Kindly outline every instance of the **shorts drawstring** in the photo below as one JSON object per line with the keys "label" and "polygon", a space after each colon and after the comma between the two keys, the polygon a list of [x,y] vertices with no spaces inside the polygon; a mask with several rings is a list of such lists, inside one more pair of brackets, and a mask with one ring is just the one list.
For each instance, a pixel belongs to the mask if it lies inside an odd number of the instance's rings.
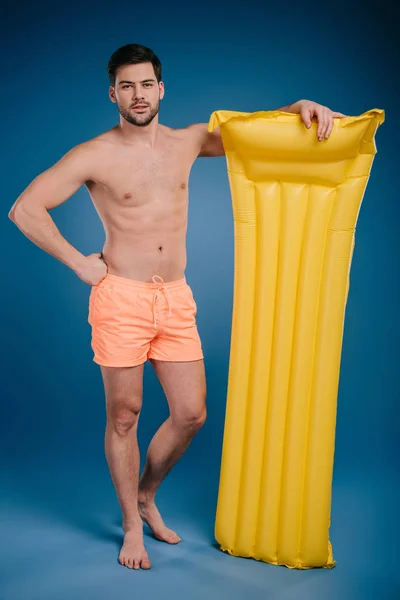
{"label": "shorts drawstring", "polygon": [[169,309],[169,314],[171,317],[171,305],[169,293],[168,289],[165,286],[163,279],[159,276],[155,274],[152,278],[152,279],[154,283],[158,282],[154,279],[157,278],[161,280],[161,284],[156,290],[153,297],[153,306],[154,324],[156,327],[156,319],[155,304],[156,298],[158,293],[162,290],[164,291]]}

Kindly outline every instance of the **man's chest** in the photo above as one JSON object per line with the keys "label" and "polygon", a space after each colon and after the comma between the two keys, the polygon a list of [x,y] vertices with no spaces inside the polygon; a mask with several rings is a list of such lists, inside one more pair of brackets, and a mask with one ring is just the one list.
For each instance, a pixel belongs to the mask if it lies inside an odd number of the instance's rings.
{"label": "man's chest", "polygon": [[141,155],[113,157],[106,166],[102,169],[100,181],[95,183],[92,187],[92,191],[100,187],[114,198],[122,202],[135,198],[144,200],[149,197],[155,197],[179,194],[187,191],[189,176],[193,161],[190,157],[186,156],[181,152],[171,151],[151,155],[147,154]]}

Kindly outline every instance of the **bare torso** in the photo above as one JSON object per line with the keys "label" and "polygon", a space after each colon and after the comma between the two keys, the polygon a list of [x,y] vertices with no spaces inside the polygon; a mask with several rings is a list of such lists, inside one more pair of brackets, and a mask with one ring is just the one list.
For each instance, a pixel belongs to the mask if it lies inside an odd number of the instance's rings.
{"label": "bare torso", "polygon": [[141,145],[124,143],[115,127],[95,138],[97,149],[96,181],[87,181],[86,186],[104,227],[106,238],[102,253],[109,273],[141,281],[152,281],[152,275],[159,275],[167,282],[183,278],[186,266],[186,239],[188,212],[188,180],[193,163],[200,151],[200,138],[195,128],[175,130],[158,124],[156,148],[145,148]]}

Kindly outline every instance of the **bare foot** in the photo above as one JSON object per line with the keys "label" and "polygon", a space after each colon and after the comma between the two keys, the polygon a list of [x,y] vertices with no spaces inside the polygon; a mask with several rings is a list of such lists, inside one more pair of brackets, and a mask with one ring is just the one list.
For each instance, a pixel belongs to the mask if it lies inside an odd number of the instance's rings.
{"label": "bare foot", "polygon": [[138,505],[139,513],[143,521],[147,523],[152,530],[156,538],[171,544],[176,544],[182,539],[174,531],[166,527],[160,514],[153,500],[143,499],[138,498]]}
{"label": "bare foot", "polygon": [[136,523],[128,525],[124,523],[123,525],[124,535],[124,541],[118,559],[120,564],[137,570],[141,567],[143,569],[151,569],[151,564],[144,546],[143,537],[143,524],[140,518]]}

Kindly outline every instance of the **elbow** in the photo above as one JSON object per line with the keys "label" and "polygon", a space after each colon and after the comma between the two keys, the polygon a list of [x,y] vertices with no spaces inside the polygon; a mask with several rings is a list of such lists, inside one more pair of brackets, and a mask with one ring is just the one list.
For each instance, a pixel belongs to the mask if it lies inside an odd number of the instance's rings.
{"label": "elbow", "polygon": [[21,209],[16,207],[17,206],[13,206],[10,210],[8,214],[8,217],[12,220],[10,221],[16,222],[17,217],[17,213],[20,214]]}
{"label": "elbow", "polygon": [[23,206],[22,205],[17,203],[12,206],[8,214],[8,217],[15,223],[20,220],[22,214],[26,214],[26,212]]}

